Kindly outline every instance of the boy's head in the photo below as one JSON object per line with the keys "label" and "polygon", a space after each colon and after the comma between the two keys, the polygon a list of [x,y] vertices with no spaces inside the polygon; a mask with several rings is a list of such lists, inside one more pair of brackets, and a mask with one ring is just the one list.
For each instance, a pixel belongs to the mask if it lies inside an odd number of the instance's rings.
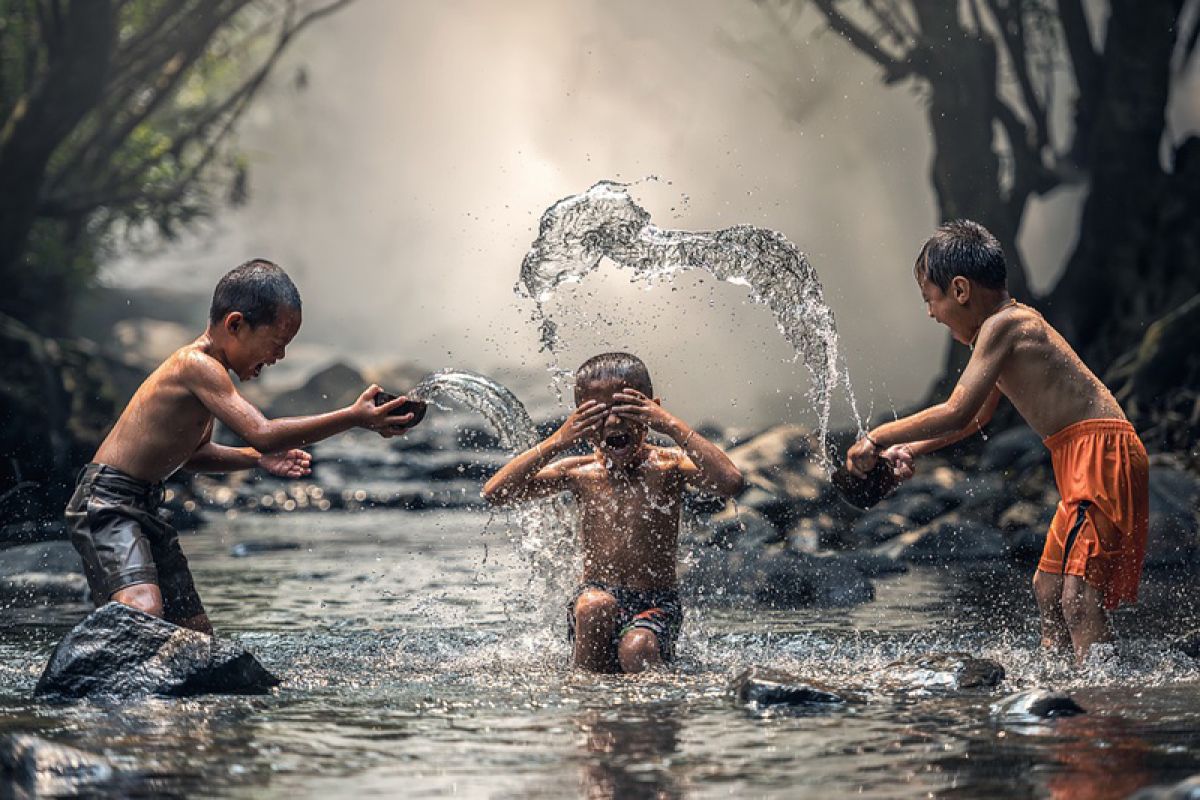
{"label": "boy's head", "polygon": [[999,242],[983,225],[967,220],[956,220],[944,224],[925,242],[915,262],[914,272],[930,317],[950,328],[956,339],[968,344],[978,330],[978,311],[989,311],[996,298],[1007,293],[1006,261]]}
{"label": "boy's head", "polygon": [[301,324],[301,300],[298,290],[287,274],[277,265],[264,259],[253,259],[231,270],[217,284],[210,309],[210,332],[218,337],[229,367],[244,381],[258,376],[264,367],[284,358],[286,345],[294,338]]}
{"label": "boy's head", "polygon": [[[626,389],[636,390],[647,397],[653,398],[653,386],[646,364],[637,357],[628,353],[614,352],[593,356],[576,370],[574,395],[577,406],[591,399],[610,408],[620,403],[614,400],[614,395]],[[633,460],[642,448],[648,428],[643,423],[621,418],[610,412],[606,417],[601,430],[589,437],[593,445],[599,448],[614,464],[626,464]]]}

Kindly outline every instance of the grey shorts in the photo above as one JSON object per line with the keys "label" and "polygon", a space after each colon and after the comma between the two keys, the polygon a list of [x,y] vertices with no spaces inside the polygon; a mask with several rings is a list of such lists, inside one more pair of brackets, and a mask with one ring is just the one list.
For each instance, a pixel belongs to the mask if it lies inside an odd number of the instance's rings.
{"label": "grey shorts", "polygon": [[108,602],[115,592],[135,584],[148,583],[157,585],[162,593],[165,619],[177,623],[204,612],[176,531],[159,513],[163,493],[162,484],[149,484],[110,466],[92,463],[81,471],[75,491],[66,509],[66,523],[72,544],[81,556],[94,603],[98,606]]}

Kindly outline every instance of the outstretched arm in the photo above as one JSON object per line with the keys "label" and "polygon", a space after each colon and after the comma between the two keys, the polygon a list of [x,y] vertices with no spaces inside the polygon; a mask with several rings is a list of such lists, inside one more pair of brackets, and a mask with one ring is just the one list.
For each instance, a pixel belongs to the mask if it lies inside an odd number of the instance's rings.
{"label": "outstretched arm", "polygon": [[603,423],[608,411],[604,404],[588,401],[579,406],[555,433],[542,442],[520,454],[498,471],[483,487],[482,496],[491,505],[505,505],[515,502],[549,496],[569,489],[570,470],[580,462],[588,459],[567,459],[551,464],[551,460]]}
{"label": "outstretched arm", "polygon": [[[907,417],[880,426],[872,430],[848,450],[846,461],[848,470],[862,477],[873,468],[877,459],[883,451],[896,445],[919,443],[928,451],[965,437],[975,428],[975,423],[997,390],[996,385],[1003,363],[1011,348],[1011,333],[1015,322],[1007,318],[991,318],[983,324],[974,351],[958,383],[946,401]],[[988,417],[996,405],[992,402]]]}
{"label": "outstretched arm", "polygon": [[213,415],[260,453],[275,453],[319,441],[355,427],[361,427],[374,430],[387,437],[404,433],[414,415],[390,416],[407,398],[399,397],[380,406],[374,406],[373,398],[381,389],[377,386],[368,387],[353,405],[331,412],[312,416],[269,419],[237,392],[227,371],[211,357],[198,353],[190,356],[185,368],[185,384]]}
{"label": "outstretched arm", "polygon": [[712,493],[727,497],[739,494],[744,486],[744,479],[737,467],[719,447],[706,439],[689,426],[662,407],[658,400],[652,399],[633,389],[625,389],[613,397],[619,404],[612,409],[619,415],[645,423],[653,429],[670,436],[683,451],[685,457],[681,460],[680,468],[689,483]]}

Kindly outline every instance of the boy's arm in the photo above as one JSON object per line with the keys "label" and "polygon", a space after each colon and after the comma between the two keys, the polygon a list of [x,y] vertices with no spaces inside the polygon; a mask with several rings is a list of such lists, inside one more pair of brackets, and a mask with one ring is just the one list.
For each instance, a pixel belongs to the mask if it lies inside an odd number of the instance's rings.
{"label": "boy's arm", "polygon": [[914,457],[932,452],[960,441],[980,431],[991,419],[998,405],[1001,393],[998,387],[993,387],[983,406],[973,420],[961,429],[937,438],[921,440],[903,445]]}
{"label": "boy's arm", "polygon": [[183,466],[190,471],[215,473],[236,471],[260,467],[280,477],[299,478],[311,474],[311,455],[303,450],[294,449],[272,454],[263,454],[251,447],[238,448],[216,444],[211,441],[213,427],[211,422],[202,442],[192,456]]}
{"label": "boy's arm", "polygon": [[862,477],[873,468],[879,455],[890,447],[913,442],[934,443],[971,429],[973,423],[995,390],[1002,366],[1011,348],[1011,334],[1017,322],[1007,317],[992,318],[984,322],[975,349],[958,383],[947,400],[920,412],[875,428],[851,447],[847,454],[846,465],[851,472]]}
{"label": "boy's arm", "polygon": [[739,494],[744,487],[744,480],[740,471],[721,449],[664,409],[659,403],[632,389],[627,389],[613,396],[622,404],[614,407],[614,413],[644,422],[652,428],[671,437],[683,451],[680,468],[687,482],[712,493],[727,497]]}
{"label": "boy's arm", "polygon": [[518,455],[488,480],[482,491],[483,498],[491,505],[501,505],[548,496],[569,489],[570,470],[579,463],[579,459],[568,459],[552,464],[548,462],[602,423],[608,412],[604,405],[589,400],[580,405],[554,434],[532,448]]}
{"label": "boy's arm", "polygon": [[407,423],[414,417],[410,414],[388,418],[388,414],[398,408],[406,400],[402,396],[380,406],[374,406],[373,398],[381,389],[372,384],[353,405],[331,412],[312,416],[269,419],[237,392],[228,373],[214,358],[200,354],[192,354],[188,359],[183,374],[185,384],[214,416],[261,453],[275,453],[315,442],[356,427],[374,430],[387,437],[405,432]]}

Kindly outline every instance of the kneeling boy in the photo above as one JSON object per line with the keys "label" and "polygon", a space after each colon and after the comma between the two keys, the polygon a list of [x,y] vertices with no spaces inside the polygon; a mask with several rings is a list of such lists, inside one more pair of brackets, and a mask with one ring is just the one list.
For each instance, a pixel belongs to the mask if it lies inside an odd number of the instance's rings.
{"label": "kneeling boy", "polygon": [[929,317],[948,327],[956,340],[973,347],[971,358],[948,401],[869,431],[847,454],[848,469],[863,476],[881,456],[893,461],[901,478],[911,475],[912,458],[968,437],[990,419],[1002,392],[1043,440],[1050,452],[1060,499],[1033,582],[1042,618],[1042,644],[1047,647],[1073,646],[1077,660],[1082,661],[1093,644],[1113,639],[1106,610],[1136,600],[1148,529],[1148,460],[1144,447],[1112,394],[1041,314],[1008,296],[1005,260],[998,241],[983,227],[971,221],[955,221],[942,226],[925,244],[916,261],[915,274]]}
{"label": "kneeling boy", "polygon": [[[413,415],[390,416],[405,400],[400,397],[377,407],[372,399],[381,389],[371,385],[352,406],[321,415],[270,420],[237,392],[228,372],[247,382],[284,357],[285,350],[302,323],[299,292],[283,270],[271,262],[256,259],[233,269],[220,280],[214,293],[207,329],[198,339],[176,351],[142,383],[80,477],[65,513],[71,540],[81,557],[96,606],[113,600],[208,634],[213,632],[174,529],[157,514],[164,479],[182,467],[211,473],[259,467],[279,476],[296,478],[309,474],[310,455],[298,448],[358,426],[391,436],[404,432]],[[252,446],[244,448],[223,447],[211,441],[214,416]]]}
{"label": "kneeling boy", "polygon": [[[721,450],[663,408],[654,394],[648,370],[640,358],[624,353],[606,353],[587,360],[576,373],[575,391],[576,409],[553,435],[511,461],[486,483],[483,494],[488,501],[498,505],[566,492],[575,494],[581,513],[580,539],[584,557],[584,574],[568,610],[568,632],[574,643],[574,664],[592,671],[634,673],[670,660],[683,613],[677,593],[676,556],[681,498],[686,483],[725,497],[738,494],[744,482],[738,469]],[[645,440],[649,428],[671,436],[679,448],[649,446]],[[592,454],[551,460],[581,439],[593,445]]]}

